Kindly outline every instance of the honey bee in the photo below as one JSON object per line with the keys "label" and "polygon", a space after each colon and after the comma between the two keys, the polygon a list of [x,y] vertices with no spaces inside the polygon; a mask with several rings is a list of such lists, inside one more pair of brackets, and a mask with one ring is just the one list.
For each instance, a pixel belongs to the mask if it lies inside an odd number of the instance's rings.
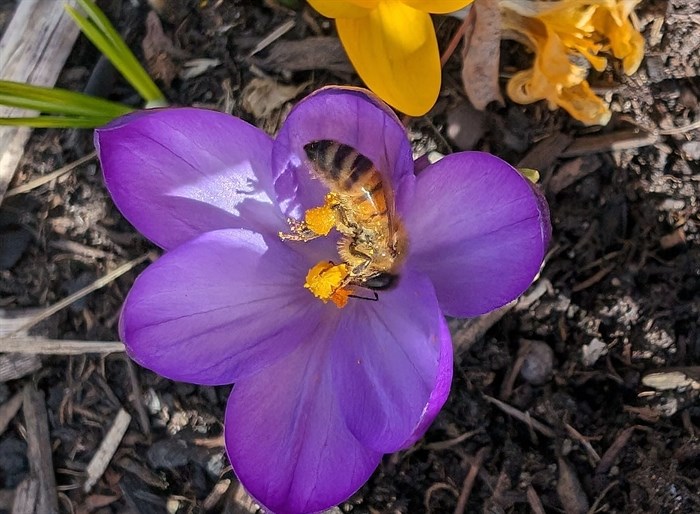
{"label": "honey bee", "polygon": [[[371,160],[350,146],[329,140],[318,140],[305,145],[304,150],[312,166],[312,175],[323,183],[330,191],[325,204],[332,208],[334,215],[334,226],[342,235],[338,245],[339,257],[350,267],[346,285],[363,287],[374,291],[391,289],[397,283],[399,267],[404,259],[408,242],[404,229],[395,212],[393,192],[384,181],[381,174]],[[309,240],[320,235],[310,230],[304,222],[297,222],[292,228],[296,235],[286,239]]]}

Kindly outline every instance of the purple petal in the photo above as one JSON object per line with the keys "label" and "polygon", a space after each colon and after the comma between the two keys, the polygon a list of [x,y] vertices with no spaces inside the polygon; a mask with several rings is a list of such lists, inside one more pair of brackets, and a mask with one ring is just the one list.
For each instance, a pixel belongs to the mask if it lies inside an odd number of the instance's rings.
{"label": "purple petal", "polygon": [[303,210],[323,203],[323,196],[327,191],[319,181],[311,177],[306,156],[303,149],[304,145],[315,140],[329,139],[351,146],[370,159],[389,182],[394,192],[397,210],[400,214],[406,209],[411,198],[415,180],[410,144],[403,126],[393,112],[382,102],[367,90],[353,88],[329,87],[320,90],[301,101],[290,113],[279,133],[273,147],[272,162],[276,190],[280,204],[285,212],[291,216],[300,217]]}
{"label": "purple petal", "polygon": [[201,384],[228,384],[257,372],[290,352],[300,343],[316,339],[318,330],[324,327],[323,316],[331,308],[320,303],[302,287],[309,266],[307,257],[296,254],[275,236],[267,237],[241,229],[229,229],[206,233],[175,248],[146,269],[137,279],[128,296],[122,312],[121,335],[131,357],[140,364],[170,379]]}
{"label": "purple petal", "polygon": [[117,207],[138,230],[159,246],[169,249],[204,232],[221,228],[244,228],[273,232],[285,228],[284,219],[277,208],[271,205],[272,181],[270,163],[272,141],[265,133],[241,120],[220,112],[188,108],[143,111],[122,117],[95,132],[95,143],[104,174],[107,187]]}
{"label": "purple petal", "polygon": [[361,442],[373,450],[385,453],[394,452],[411,444],[421,437],[444,403],[449,393],[452,374],[452,348],[450,335],[430,281],[422,274],[405,270],[402,274],[398,287],[390,291],[380,292],[378,302],[365,302],[357,301],[343,314],[333,342],[331,358],[333,365],[334,383],[348,428]]}
{"label": "purple petal", "polygon": [[492,155],[476,152],[462,152],[447,156],[429,167],[418,176],[412,212],[404,219],[410,240],[410,264],[425,272],[433,282],[439,302],[445,314],[453,316],[476,316],[506,304],[522,293],[531,283],[541,266],[551,230],[546,203],[529,181],[510,165]]}
{"label": "purple petal", "polygon": [[259,374],[237,383],[230,397],[226,413],[225,432],[227,451],[235,473],[249,493],[270,511],[279,514],[297,514],[323,511],[348,498],[368,479],[380,461],[381,454],[368,449],[355,439],[345,425],[338,403],[344,401],[334,393],[328,362],[328,332],[325,337],[299,346],[294,352]]}

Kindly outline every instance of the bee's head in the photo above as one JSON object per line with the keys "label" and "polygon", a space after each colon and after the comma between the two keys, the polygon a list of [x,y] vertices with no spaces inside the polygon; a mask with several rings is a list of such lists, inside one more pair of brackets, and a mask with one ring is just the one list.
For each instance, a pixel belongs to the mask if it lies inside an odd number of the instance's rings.
{"label": "bee's head", "polygon": [[365,279],[361,285],[369,289],[376,290],[387,290],[397,286],[399,276],[388,272],[379,272]]}

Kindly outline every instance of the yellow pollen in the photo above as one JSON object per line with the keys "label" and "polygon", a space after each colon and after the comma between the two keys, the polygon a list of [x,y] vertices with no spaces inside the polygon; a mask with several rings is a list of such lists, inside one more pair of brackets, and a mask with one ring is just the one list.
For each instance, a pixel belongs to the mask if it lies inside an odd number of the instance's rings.
{"label": "yellow pollen", "polygon": [[321,261],[310,269],[306,277],[304,287],[310,290],[312,294],[326,303],[330,300],[339,308],[344,307],[347,303],[352,290],[342,287],[349,273],[348,265],[344,263],[338,264],[328,261]]}
{"label": "yellow pollen", "polygon": [[307,227],[313,232],[321,236],[326,236],[332,229],[336,223],[335,207],[337,206],[338,202],[336,195],[330,193],[326,195],[324,205],[307,210],[305,214],[305,222]]}

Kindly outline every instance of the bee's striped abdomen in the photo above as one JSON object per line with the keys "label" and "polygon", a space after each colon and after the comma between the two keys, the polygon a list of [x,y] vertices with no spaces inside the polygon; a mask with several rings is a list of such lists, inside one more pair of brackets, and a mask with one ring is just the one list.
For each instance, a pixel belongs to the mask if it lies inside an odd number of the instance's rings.
{"label": "bee's striped abdomen", "polygon": [[367,179],[366,174],[376,174],[376,178],[372,177],[372,182],[377,181],[381,182],[381,176],[369,159],[350,146],[329,140],[318,140],[305,145],[304,149],[310,161],[314,164],[315,170],[319,178],[344,191],[351,191],[357,183],[364,183]]}

